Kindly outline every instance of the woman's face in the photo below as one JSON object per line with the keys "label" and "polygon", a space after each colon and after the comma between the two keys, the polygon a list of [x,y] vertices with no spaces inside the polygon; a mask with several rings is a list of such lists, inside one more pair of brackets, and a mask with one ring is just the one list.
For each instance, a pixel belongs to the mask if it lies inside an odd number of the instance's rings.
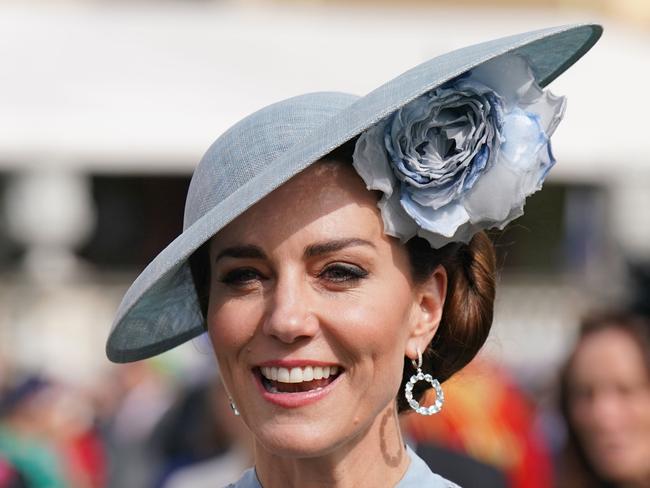
{"label": "woman's face", "polygon": [[573,360],[569,378],[570,394],[569,400],[571,420],[589,460],[599,474],[609,480],[620,482],[650,478],[650,379],[639,347],[631,336],[619,329],[609,328],[586,336],[580,343]]}
{"label": "woman's face", "polygon": [[263,448],[275,454],[306,457],[327,454],[370,431],[380,413],[393,405],[400,384],[405,353],[414,358],[417,346],[423,351],[435,332],[440,317],[447,279],[440,267],[428,282],[417,286],[411,281],[407,251],[397,240],[384,235],[375,195],[368,191],[350,166],[330,162],[315,164],[252,207],[212,238],[210,250],[211,279],[207,321],[222,377],[243,418]]}

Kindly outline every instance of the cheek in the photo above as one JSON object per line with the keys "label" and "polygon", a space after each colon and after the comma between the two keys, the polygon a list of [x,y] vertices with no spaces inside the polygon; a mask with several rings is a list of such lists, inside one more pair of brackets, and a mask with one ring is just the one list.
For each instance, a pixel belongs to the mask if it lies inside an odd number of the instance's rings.
{"label": "cheek", "polygon": [[335,336],[331,344],[340,344],[344,346],[342,352],[353,356],[352,363],[358,361],[374,369],[374,374],[386,375],[388,371],[395,372],[395,378],[401,379],[402,368],[412,311],[411,292],[384,287],[381,291],[350,299],[329,308],[328,313],[331,333]]}
{"label": "cheek", "polygon": [[580,400],[575,402],[570,408],[570,415],[577,434],[583,441],[583,442],[600,433],[603,428],[602,421],[597,415],[592,401],[588,400]]}
{"label": "cheek", "polygon": [[632,403],[630,414],[634,420],[639,432],[644,432],[644,438],[648,440],[646,445],[649,452],[650,450],[650,387],[646,387],[637,397]]}
{"label": "cheek", "polygon": [[237,354],[254,335],[262,313],[259,305],[242,301],[233,301],[221,302],[211,300],[208,308],[207,321],[208,332],[216,353],[219,358]]}
{"label": "cheek", "polygon": [[593,395],[577,395],[569,401],[569,414],[571,421],[577,432],[581,437],[594,434],[600,430],[601,419],[596,405],[597,401]]}

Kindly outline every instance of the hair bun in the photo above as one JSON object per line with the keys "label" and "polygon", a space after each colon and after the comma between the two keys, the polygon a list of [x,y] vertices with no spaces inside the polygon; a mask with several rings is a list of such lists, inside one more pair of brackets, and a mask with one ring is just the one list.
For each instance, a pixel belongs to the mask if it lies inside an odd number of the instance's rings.
{"label": "hair bun", "polygon": [[[428,278],[438,264],[445,267],[448,277],[447,294],[440,324],[437,332],[424,354],[424,369],[441,382],[446,380],[472,360],[485,342],[492,324],[495,293],[496,258],[493,244],[485,232],[478,232],[468,244],[453,243],[437,250],[431,249],[427,242],[420,238],[411,239],[407,244],[411,261],[412,271],[416,282]],[[404,375],[404,382],[415,372],[409,361],[405,360]],[[427,388],[423,388],[419,391],[413,390],[414,397],[418,400]],[[408,407],[400,396],[398,402],[400,412]]]}
{"label": "hair bun", "polygon": [[439,330],[429,348],[433,356],[433,368],[442,382],[471,361],[487,339],[492,324],[495,293],[495,279],[496,259],[493,244],[485,232],[479,232],[471,240],[469,244],[461,244],[457,252],[450,256],[450,263],[442,263],[447,270],[449,283],[447,295]]}

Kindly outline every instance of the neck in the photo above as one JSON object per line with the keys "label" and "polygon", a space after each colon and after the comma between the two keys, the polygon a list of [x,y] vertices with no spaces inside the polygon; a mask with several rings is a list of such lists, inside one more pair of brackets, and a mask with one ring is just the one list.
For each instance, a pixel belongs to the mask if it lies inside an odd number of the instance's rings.
{"label": "neck", "polygon": [[395,405],[391,403],[386,409],[377,416],[369,427],[354,438],[324,454],[312,457],[283,457],[275,455],[257,444],[255,452],[255,464],[258,477],[264,488],[302,487],[307,488],[345,488],[352,487],[359,488],[396,485],[407,470],[410,460],[406,452],[399,427]]}

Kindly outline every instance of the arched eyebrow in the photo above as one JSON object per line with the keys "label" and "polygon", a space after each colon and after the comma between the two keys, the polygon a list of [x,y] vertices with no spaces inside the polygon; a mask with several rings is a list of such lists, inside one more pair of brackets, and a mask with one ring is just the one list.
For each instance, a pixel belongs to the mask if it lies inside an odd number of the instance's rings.
{"label": "arched eyebrow", "polygon": [[[358,238],[345,238],[312,244],[306,247],[303,255],[306,259],[339,251],[348,247],[359,246],[368,246],[373,248],[377,247],[372,242]],[[222,250],[218,253],[214,260],[215,263],[224,257],[237,258],[260,259],[266,259],[266,255],[262,249],[256,245],[248,244],[229,247]]]}
{"label": "arched eyebrow", "polygon": [[264,259],[266,258],[266,254],[262,250],[261,248],[255,245],[240,245],[229,247],[224,249],[218,253],[214,260],[215,263],[224,257],[239,258]]}
{"label": "arched eyebrow", "polygon": [[377,247],[372,242],[358,238],[344,238],[346,239],[341,239],[312,244],[307,247],[304,252],[304,257],[309,258],[339,251],[345,248],[355,246],[368,246],[373,248]]}

